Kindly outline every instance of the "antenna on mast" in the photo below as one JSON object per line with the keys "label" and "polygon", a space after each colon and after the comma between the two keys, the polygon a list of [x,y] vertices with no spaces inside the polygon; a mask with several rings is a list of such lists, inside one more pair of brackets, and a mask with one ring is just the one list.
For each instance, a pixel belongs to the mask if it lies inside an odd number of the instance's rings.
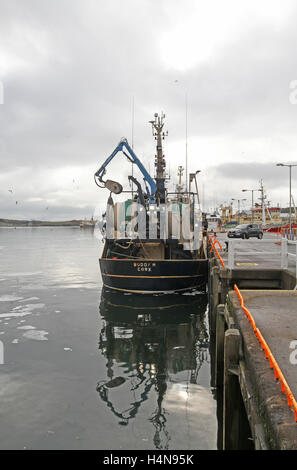
{"label": "antenna on mast", "polygon": [[185,93],[185,115],[186,113],[185,120],[185,125],[186,129],[185,130],[185,141],[186,139],[185,146],[185,153],[186,153],[185,157],[186,175],[186,193],[188,190],[188,101],[187,90]]}
{"label": "antenna on mast", "polygon": [[[132,120],[131,125],[132,129],[131,130],[131,141],[132,145],[131,146],[133,151],[134,149],[134,94],[132,97]],[[133,178],[132,181],[132,185],[131,189],[132,193],[132,198],[133,200],[134,191],[133,182]],[[134,177],[134,171],[133,162],[132,165],[132,177]]]}
{"label": "antenna on mast", "polygon": [[179,178],[178,180],[178,184],[176,185],[176,189],[179,194],[180,197],[183,190],[182,180],[182,176],[184,171],[184,167],[183,166],[179,166],[178,169],[178,174],[177,174]]}
{"label": "antenna on mast", "polygon": [[162,111],[160,117],[157,112],[154,115],[154,120],[149,121],[152,125],[152,133],[157,143],[156,147],[157,153],[155,157],[156,177],[157,190],[156,193],[159,198],[163,200],[165,199],[165,178],[166,180],[165,169],[166,165],[162,147],[162,142],[168,134],[168,130],[167,132],[163,132],[165,114]]}

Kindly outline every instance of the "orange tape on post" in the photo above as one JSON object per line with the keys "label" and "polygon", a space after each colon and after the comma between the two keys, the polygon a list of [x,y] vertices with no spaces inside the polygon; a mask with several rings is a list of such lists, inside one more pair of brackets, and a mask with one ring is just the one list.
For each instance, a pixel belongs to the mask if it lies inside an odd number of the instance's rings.
{"label": "orange tape on post", "polygon": [[220,248],[221,251],[222,249],[222,247],[219,241],[220,240],[215,239],[214,243],[213,244],[213,248],[215,244],[218,244]]}
{"label": "orange tape on post", "polygon": [[221,251],[222,249],[222,247],[219,241],[220,240],[215,239],[214,242],[212,239],[208,240],[212,242],[212,246],[210,252],[214,249],[216,243],[217,244],[218,244],[220,248]]}
{"label": "orange tape on post", "polygon": [[214,247],[215,251],[223,267],[225,267],[224,261],[222,259],[215,246]]}
{"label": "orange tape on post", "polygon": [[242,308],[246,314],[252,326],[254,331],[256,332],[256,325],[254,320],[251,314],[247,308],[245,307],[243,298],[237,286],[238,285],[234,285],[234,288],[239,298],[241,305]]}
{"label": "orange tape on post", "polygon": [[225,267],[224,261],[222,259],[217,249],[216,248],[215,244],[218,243],[220,247],[220,249],[222,249],[221,245],[219,241],[215,239],[214,242],[211,238],[208,240],[208,244],[210,241],[212,244],[212,246],[210,250],[211,253],[213,249],[214,249],[223,267]]}
{"label": "orange tape on post", "polygon": [[208,233],[209,238],[208,243],[209,244],[210,240],[211,242],[214,237],[215,239],[215,235],[211,235]]}

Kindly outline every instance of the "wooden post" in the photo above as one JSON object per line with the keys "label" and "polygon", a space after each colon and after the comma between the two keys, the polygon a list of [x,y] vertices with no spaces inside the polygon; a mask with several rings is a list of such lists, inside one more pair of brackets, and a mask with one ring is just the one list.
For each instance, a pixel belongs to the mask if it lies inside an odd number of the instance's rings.
{"label": "wooden post", "polygon": [[225,318],[224,314],[225,306],[221,304],[217,308],[216,332],[216,351],[215,355],[216,359],[216,371],[215,375],[216,383],[216,387],[221,388],[223,387],[224,369],[224,349],[225,327]]}
{"label": "wooden post", "polygon": [[219,303],[219,287],[220,283],[219,276],[219,268],[216,266],[214,266],[211,271],[211,277],[212,281],[211,286],[211,296],[212,304],[210,322],[210,326],[211,332],[214,336],[216,332],[216,323],[217,307]]}
{"label": "wooden post", "polygon": [[242,401],[238,377],[240,338],[240,332],[236,329],[230,329],[225,332],[224,351],[224,380],[223,403],[223,450],[233,450],[240,449],[240,423],[241,401]]}
{"label": "wooden post", "polygon": [[219,273],[219,269],[216,265],[213,269],[213,286],[214,304],[214,310],[215,312],[219,303],[219,290],[220,282]]}
{"label": "wooden post", "polygon": [[213,259],[211,259],[209,260],[208,283],[208,299],[209,309],[208,314],[209,318],[210,330],[210,334],[211,332],[211,327],[213,312],[213,270],[212,272],[213,264]]}
{"label": "wooden post", "polygon": [[296,280],[297,278],[297,241],[295,241],[295,270]]}

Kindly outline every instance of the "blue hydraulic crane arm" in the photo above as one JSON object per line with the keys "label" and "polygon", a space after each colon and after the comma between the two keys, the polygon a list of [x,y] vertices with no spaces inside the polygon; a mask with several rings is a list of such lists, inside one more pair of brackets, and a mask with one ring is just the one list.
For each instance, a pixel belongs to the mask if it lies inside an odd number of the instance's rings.
{"label": "blue hydraulic crane arm", "polygon": [[[106,168],[108,165],[119,151],[123,151],[124,155],[133,163],[135,163],[143,175],[145,182],[149,184],[150,188],[150,192],[148,189],[146,184],[146,189],[149,197],[150,196],[154,195],[156,191],[156,184],[145,168],[132,149],[129,145],[126,139],[122,139],[118,145],[112,153],[106,160],[95,174],[95,177],[98,177],[99,181],[103,183],[103,177],[106,172]],[[129,156],[125,151],[124,153],[123,147],[129,152]]]}

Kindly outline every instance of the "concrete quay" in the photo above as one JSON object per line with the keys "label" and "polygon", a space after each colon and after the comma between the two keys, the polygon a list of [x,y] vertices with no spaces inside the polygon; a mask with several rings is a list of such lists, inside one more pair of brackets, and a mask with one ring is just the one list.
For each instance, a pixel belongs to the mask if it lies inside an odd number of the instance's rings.
{"label": "concrete quay", "polygon": [[[241,437],[248,431],[255,449],[297,449],[297,424],[293,406],[289,407],[286,394],[281,391],[280,380],[275,378],[275,373],[255,333],[255,328],[260,331],[285,379],[293,397],[297,398],[297,300],[295,258],[287,255],[288,262],[286,268],[282,267],[282,256],[281,248],[275,235],[265,236],[263,240],[241,240],[234,242],[240,247],[240,256],[235,256],[231,268],[225,243],[229,241],[224,233],[217,236],[217,253],[212,247],[214,239],[208,244],[209,258],[209,304],[210,332],[215,346],[213,352],[214,384],[222,405],[219,411],[222,424],[221,449],[248,449],[250,444]],[[251,314],[256,327],[252,326],[237,294],[234,290],[234,285],[239,288],[244,306]],[[255,256],[252,251],[258,245]],[[293,254],[296,247],[290,247]]]}

